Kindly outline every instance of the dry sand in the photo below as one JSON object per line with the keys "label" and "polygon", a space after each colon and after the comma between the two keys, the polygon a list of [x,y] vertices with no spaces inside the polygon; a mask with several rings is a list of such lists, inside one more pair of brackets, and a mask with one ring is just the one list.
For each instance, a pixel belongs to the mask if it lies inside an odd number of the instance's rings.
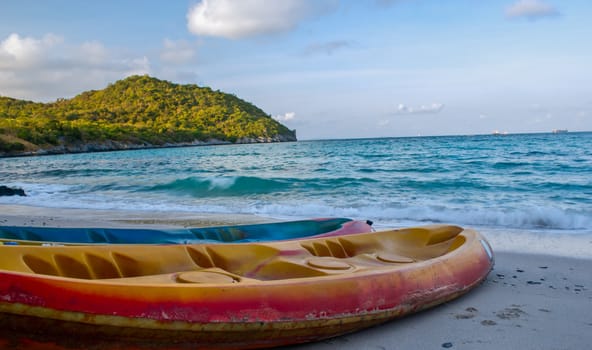
{"label": "dry sand", "polygon": [[[484,283],[476,289],[458,299],[423,312],[355,333],[315,343],[293,346],[285,349],[343,350],[352,349],[500,349],[590,349],[592,345],[592,252],[589,259],[577,259],[548,255],[532,255],[497,251],[495,246],[497,264]],[[221,215],[209,214],[128,212],[51,209],[0,205],[0,225],[48,226],[61,227],[83,226],[92,227],[124,227],[141,226],[145,227],[196,226],[266,222],[272,219],[248,215]]]}
{"label": "dry sand", "polygon": [[554,256],[507,253],[496,253],[496,266],[481,286],[456,300],[425,311],[366,330],[317,343],[285,348],[290,350],[305,349],[320,350],[337,349],[343,350],[382,349],[518,349],[522,350],[563,349],[590,349],[592,345],[592,260],[563,258]]}

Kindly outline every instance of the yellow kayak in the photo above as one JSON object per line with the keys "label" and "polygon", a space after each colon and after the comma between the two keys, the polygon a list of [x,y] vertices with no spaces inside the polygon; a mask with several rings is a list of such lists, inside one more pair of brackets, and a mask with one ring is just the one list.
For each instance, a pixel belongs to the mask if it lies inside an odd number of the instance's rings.
{"label": "yellow kayak", "polygon": [[0,345],[12,344],[18,347],[63,349],[72,348],[114,349],[133,348],[260,348],[315,341],[358,330],[436,305],[455,298],[479,285],[493,267],[493,254],[486,240],[477,232],[455,226],[438,225],[360,234],[259,243],[172,245],[16,246],[0,245]]}

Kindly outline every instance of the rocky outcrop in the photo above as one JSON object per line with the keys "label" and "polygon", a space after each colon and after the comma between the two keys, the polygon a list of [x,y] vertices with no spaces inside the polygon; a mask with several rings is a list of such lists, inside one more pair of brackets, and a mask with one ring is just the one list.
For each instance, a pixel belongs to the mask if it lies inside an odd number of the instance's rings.
{"label": "rocky outcrop", "polygon": [[236,141],[236,143],[240,144],[259,143],[263,143],[286,142],[293,142],[297,141],[295,134],[291,135],[277,135],[273,137],[268,137],[246,138],[241,138]]}
{"label": "rocky outcrop", "polygon": [[[168,143],[158,145],[147,143],[136,144],[109,140],[103,142],[68,144],[64,144],[47,148],[41,148],[33,151],[13,152],[8,153],[0,151],[0,157],[48,155],[75,153],[84,153],[141,149],[164,148],[200,146],[215,145],[225,145],[232,144],[232,142],[215,139],[210,139],[205,141],[197,140],[190,142]],[[283,142],[297,142],[296,135],[277,135],[273,137],[241,138],[233,142],[236,144],[272,143]]]}
{"label": "rocky outcrop", "polygon": [[14,195],[22,196],[26,196],[26,195],[23,189],[19,188],[13,188],[2,185],[0,185],[0,196],[16,196]]}

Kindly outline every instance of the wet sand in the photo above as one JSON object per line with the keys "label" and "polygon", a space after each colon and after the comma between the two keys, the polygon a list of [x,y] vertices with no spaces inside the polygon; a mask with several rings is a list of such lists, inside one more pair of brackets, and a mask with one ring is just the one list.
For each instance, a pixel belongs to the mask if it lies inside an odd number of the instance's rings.
{"label": "wet sand", "polygon": [[11,205],[0,205],[0,225],[11,226],[37,226],[60,227],[121,227],[125,228],[136,227],[166,228],[171,227],[192,227],[245,224],[252,224],[278,221],[273,219],[247,214],[220,214],[177,212],[151,212],[130,210],[124,211],[76,209],[68,209],[46,208]]}

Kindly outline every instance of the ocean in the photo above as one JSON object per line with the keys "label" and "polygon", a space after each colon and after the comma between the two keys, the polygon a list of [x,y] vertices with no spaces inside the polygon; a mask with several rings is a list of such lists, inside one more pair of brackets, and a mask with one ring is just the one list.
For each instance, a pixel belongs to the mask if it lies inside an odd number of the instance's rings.
{"label": "ocean", "polygon": [[171,212],[188,212],[234,214],[253,214],[285,220],[333,216],[372,220],[377,228],[399,227],[437,223],[449,223],[484,230],[501,249],[517,249],[535,252],[553,250],[565,255],[592,256],[592,132],[569,133],[418,137],[305,141],[286,143],[186,147],[0,159],[0,185],[24,188],[28,197],[0,197],[0,204],[14,204],[38,207],[73,208]]}

